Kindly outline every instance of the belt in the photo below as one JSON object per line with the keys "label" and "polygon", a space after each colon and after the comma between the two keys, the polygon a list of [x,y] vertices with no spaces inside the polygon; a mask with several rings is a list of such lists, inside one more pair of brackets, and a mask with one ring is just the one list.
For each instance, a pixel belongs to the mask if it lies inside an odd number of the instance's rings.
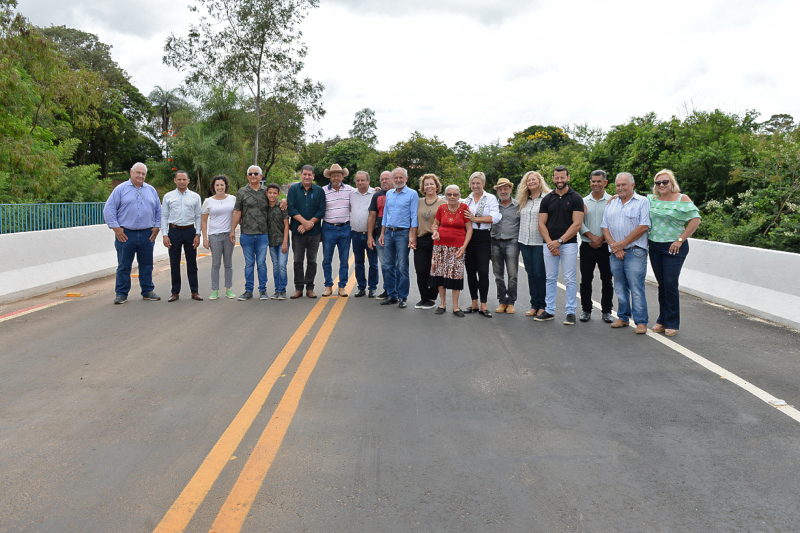
{"label": "belt", "polygon": [[326,224],[337,227],[342,227],[348,225],[349,225],[349,221],[347,222],[341,223],[337,223],[323,222]]}
{"label": "belt", "polygon": [[196,227],[192,224],[193,225],[180,226],[170,223],[169,226],[171,228],[184,230],[185,229],[193,228]]}
{"label": "belt", "polygon": [[364,235],[366,235],[369,233],[366,231],[358,231],[352,230],[353,232]]}
{"label": "belt", "polygon": [[402,227],[386,227],[387,230],[395,232],[398,231],[408,231],[409,229],[410,228]]}
{"label": "belt", "polygon": [[153,229],[151,228],[136,229],[128,228],[124,227],[120,226],[121,229],[129,231],[150,231]]}

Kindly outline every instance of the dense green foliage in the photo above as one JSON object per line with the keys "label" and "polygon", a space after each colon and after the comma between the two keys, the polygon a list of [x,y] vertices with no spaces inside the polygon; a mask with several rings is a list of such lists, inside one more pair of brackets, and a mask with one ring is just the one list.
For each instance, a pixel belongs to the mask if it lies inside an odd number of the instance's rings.
{"label": "dense green foliage", "polygon": [[[92,34],[64,27],[37,29],[16,11],[16,0],[0,0],[0,202],[103,201],[111,188],[107,176],[119,176],[136,161],[146,161],[150,170],[148,180],[163,192],[171,187],[175,170],[188,170],[194,190],[207,195],[211,177],[222,172],[230,177],[232,190],[244,185],[246,168],[254,161],[263,168],[266,180],[282,184],[295,181],[303,164],[315,166],[317,182],[324,184],[323,170],[336,163],[354,172],[367,170],[376,186],[380,172],[400,166],[408,170],[410,187],[415,188],[424,173],[436,173],[445,184],[457,184],[466,195],[470,174],[484,171],[490,188],[502,177],[518,184],[526,171],[537,170],[549,181],[555,166],[568,166],[572,186],[582,194],[589,194],[588,177],[592,169],[605,169],[612,178],[621,171],[632,172],[640,195],[652,190],[654,175],[663,168],[673,169],[682,188],[702,210],[703,222],[695,236],[731,243],[800,252],[800,129],[789,114],[776,115],[761,123],[755,110],[737,114],[716,110],[688,110],[665,120],[652,113],[632,118],[605,131],[582,124],[568,126],[532,125],[505,140],[476,146],[460,140],[450,147],[436,136],[416,132],[385,150],[378,150],[378,119],[369,107],[357,112],[348,136],[319,140],[319,134],[306,131],[306,118],[317,119],[325,114],[319,102],[323,86],[297,78],[306,50],[297,26],[317,0],[276,3],[285,10],[248,21],[259,46],[239,43],[238,48],[220,46],[236,37],[215,20],[226,7],[236,6],[242,16],[256,8],[261,0],[196,0],[211,13],[187,38],[171,37],[167,44],[165,62],[187,72],[186,86],[176,89],[156,88],[145,98],[111,57],[111,49]],[[269,54],[269,40],[276,36],[287,39],[291,54],[267,64],[257,64]],[[286,23],[276,34],[275,21]]]}

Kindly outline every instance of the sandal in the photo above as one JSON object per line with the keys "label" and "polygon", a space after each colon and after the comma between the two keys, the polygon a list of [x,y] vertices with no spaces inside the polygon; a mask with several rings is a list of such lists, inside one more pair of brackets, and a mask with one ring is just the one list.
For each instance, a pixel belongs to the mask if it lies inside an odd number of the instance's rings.
{"label": "sandal", "polygon": [[665,329],[663,325],[661,324],[656,323],[652,328],[652,331],[655,333],[664,333]]}
{"label": "sandal", "polygon": [[525,316],[530,317],[532,317],[536,315],[538,310],[532,309],[525,313]]}
{"label": "sandal", "polygon": [[672,337],[676,335],[677,334],[677,330],[673,329],[667,329],[664,331],[665,335],[665,336]]}
{"label": "sandal", "polygon": [[465,309],[461,311],[466,314],[476,313],[479,311],[476,309],[471,308],[473,307],[468,307]]}
{"label": "sandal", "polygon": [[480,310],[476,311],[481,315],[488,318],[491,318],[492,316],[491,312],[487,309],[488,310]]}

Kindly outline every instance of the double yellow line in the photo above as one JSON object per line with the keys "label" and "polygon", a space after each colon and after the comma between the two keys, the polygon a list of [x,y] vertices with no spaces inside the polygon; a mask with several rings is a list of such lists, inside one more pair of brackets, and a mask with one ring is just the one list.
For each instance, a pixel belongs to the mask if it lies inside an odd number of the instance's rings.
{"label": "double yellow line", "polygon": [[[296,411],[304,389],[335,326],[350,298],[338,298],[301,362],[299,367],[215,520],[210,531],[214,533],[239,532],[253,502],[276,455]],[[287,343],[245,403],[156,528],[153,533],[174,533],[183,532],[224,468],[228,463],[258,414],[276,382],[331,299],[321,298]],[[350,276],[346,289],[349,294],[355,283],[355,276]],[[354,261],[354,256],[350,257],[350,267]],[[338,279],[333,282],[336,287]]]}

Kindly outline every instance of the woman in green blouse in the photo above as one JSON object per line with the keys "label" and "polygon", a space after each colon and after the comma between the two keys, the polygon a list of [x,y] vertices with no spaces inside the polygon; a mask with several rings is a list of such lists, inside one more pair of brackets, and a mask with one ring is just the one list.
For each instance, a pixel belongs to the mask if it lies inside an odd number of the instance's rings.
{"label": "woman in green blouse", "polygon": [[699,211],[688,196],[682,194],[672,171],[665,169],[655,174],[653,194],[648,196],[650,207],[651,228],[649,234],[649,255],[652,268],[658,284],[659,316],[651,331],[674,337],[680,326],[679,279],[681,269],[689,250],[688,238],[695,232],[701,221]]}

